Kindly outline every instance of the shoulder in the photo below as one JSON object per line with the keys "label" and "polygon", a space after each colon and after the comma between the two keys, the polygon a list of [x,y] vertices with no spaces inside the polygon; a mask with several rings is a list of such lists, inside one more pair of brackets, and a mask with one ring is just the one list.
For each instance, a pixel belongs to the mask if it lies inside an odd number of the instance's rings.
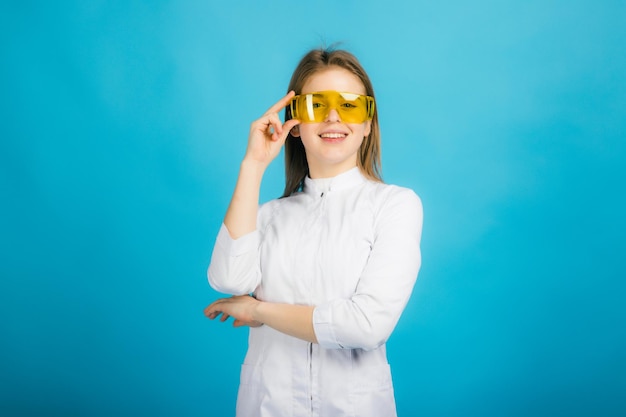
{"label": "shoulder", "polygon": [[368,181],[364,189],[373,217],[373,225],[376,230],[383,231],[392,231],[397,234],[398,233],[421,234],[421,230],[423,222],[423,210],[421,198],[412,189],[396,185]]}
{"label": "shoulder", "polygon": [[423,209],[421,199],[414,190],[401,186],[376,182],[372,181],[367,182],[368,193],[378,209],[383,211],[392,210],[400,210],[398,209],[413,211],[421,213]]}

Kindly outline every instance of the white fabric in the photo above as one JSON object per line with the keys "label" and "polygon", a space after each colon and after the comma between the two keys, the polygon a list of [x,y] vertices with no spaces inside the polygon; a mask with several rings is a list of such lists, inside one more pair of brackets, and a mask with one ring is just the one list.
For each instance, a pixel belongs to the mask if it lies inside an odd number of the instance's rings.
{"label": "white fabric", "polygon": [[419,245],[422,226],[422,205],[416,194],[408,189],[368,180],[355,168],[332,179],[323,193],[312,179],[306,178],[304,191],[289,197],[270,201],[260,207],[256,231],[233,241],[224,225],[219,232],[208,271],[209,282],[215,290],[230,294],[254,293],[257,298],[265,301],[316,306],[313,314],[314,330],[319,344],[312,344],[276,331],[268,326],[250,329],[248,351],[242,368],[236,416],[318,416],[391,417],[396,415],[391,375],[386,356],[385,343],[395,326],[410,296],[421,262]]}
{"label": "white fabric", "polygon": [[310,180],[314,183],[316,190],[320,191],[320,195],[325,192],[329,190],[334,178],[317,178],[319,179],[314,179]]}

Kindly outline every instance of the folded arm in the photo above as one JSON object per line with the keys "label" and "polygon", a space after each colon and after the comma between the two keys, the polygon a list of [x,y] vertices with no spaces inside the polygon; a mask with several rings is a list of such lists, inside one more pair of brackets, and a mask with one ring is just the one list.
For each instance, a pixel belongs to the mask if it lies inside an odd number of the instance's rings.
{"label": "folded arm", "polygon": [[[222,321],[231,316],[235,318],[235,326],[265,324],[283,333],[311,342],[318,343],[326,348],[342,349],[359,348],[368,350],[376,348],[385,342],[395,327],[412,291],[421,264],[420,243],[422,224],[422,205],[415,194],[404,192],[389,201],[378,221],[377,231],[373,248],[354,295],[347,299],[337,299],[315,306],[292,305],[260,301],[248,296],[239,296],[218,300],[205,309],[205,313],[211,320],[222,314]],[[252,292],[258,283],[251,278],[247,292]],[[249,252],[249,256],[259,253],[255,248]],[[255,277],[260,280],[260,270]]]}

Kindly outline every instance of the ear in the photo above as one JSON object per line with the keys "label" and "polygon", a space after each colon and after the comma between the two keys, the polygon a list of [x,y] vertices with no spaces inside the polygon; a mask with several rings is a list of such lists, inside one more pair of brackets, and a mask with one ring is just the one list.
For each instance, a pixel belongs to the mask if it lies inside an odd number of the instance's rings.
{"label": "ear", "polygon": [[294,137],[300,137],[299,125],[296,125],[291,129],[290,134]]}
{"label": "ear", "polygon": [[370,135],[371,131],[371,121],[365,121],[366,124],[364,132],[364,137],[366,137]]}

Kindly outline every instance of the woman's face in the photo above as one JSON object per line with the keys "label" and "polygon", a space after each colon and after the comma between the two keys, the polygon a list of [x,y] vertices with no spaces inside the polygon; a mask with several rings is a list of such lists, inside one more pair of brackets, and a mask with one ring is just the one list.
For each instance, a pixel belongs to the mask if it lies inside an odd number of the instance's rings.
{"label": "woman's face", "polygon": [[[360,123],[344,123],[335,109],[331,109],[323,122],[317,123],[302,123],[295,128],[292,134],[300,137],[305,148],[311,178],[326,178],[335,176],[356,166],[359,150],[364,138],[369,135],[371,127],[371,121]],[[359,78],[347,70],[339,67],[331,67],[309,77],[302,89],[301,94],[332,90],[340,92],[348,92],[366,95],[365,88]]]}

